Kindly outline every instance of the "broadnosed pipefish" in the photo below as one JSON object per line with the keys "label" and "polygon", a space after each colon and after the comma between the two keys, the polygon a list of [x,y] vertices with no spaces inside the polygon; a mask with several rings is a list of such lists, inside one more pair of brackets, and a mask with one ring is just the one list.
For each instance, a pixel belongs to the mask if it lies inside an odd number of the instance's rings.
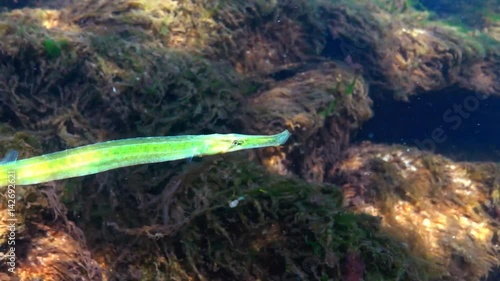
{"label": "broadnosed pipefish", "polygon": [[291,134],[286,130],[278,134],[271,135],[216,134],[134,138],[110,141],[93,144],[21,160],[17,160],[18,153],[11,149],[0,163],[0,187],[14,183],[18,185],[28,185],[94,174],[118,168],[142,164],[163,162],[208,155],[213,155],[248,149],[275,146],[279,146],[285,143]]}

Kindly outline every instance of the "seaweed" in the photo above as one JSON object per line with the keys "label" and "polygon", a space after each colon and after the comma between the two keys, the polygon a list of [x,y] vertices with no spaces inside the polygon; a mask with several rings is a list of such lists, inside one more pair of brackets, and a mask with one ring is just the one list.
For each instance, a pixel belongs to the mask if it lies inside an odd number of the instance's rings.
{"label": "seaweed", "polygon": [[[499,260],[486,241],[493,236],[492,219],[498,211],[498,181],[496,168],[453,163],[433,155],[412,154],[402,148],[351,145],[351,134],[373,115],[368,90],[381,95],[400,93],[400,98],[457,85],[486,94],[498,92],[496,45],[489,31],[480,32],[435,21],[430,13],[413,9],[411,1],[203,1],[86,0],[68,4],[58,10],[30,9],[4,11],[0,23],[0,116],[2,120],[0,150],[19,149],[22,158],[109,139],[139,136],[221,132],[272,133],[281,128],[294,131],[289,146],[224,157],[135,167],[23,189],[19,202],[18,223],[21,260],[18,271],[23,278],[113,280],[145,280],[172,279],[229,280],[301,278],[305,280],[423,280],[484,275]],[[464,189],[458,188],[456,181],[474,183]],[[434,214],[425,221],[423,210]]]}
{"label": "seaweed", "polygon": [[[488,274],[491,269],[500,262],[500,258],[494,249],[495,225],[495,208],[491,203],[499,168],[491,164],[478,164],[455,162],[439,156],[402,147],[394,147],[365,144],[366,145],[350,147],[345,160],[335,167],[336,171],[333,181],[344,186],[345,204],[360,212],[383,217],[382,229],[389,235],[404,242],[414,257],[428,264],[428,277],[439,278],[449,275],[455,276],[467,274],[466,280],[475,280]],[[472,260],[472,256],[479,257]]]}
{"label": "seaweed", "polygon": [[[178,178],[180,185],[165,207],[169,216],[162,219],[167,225],[156,225],[131,227],[121,227],[113,223],[116,242],[135,237],[151,237],[150,246],[128,245],[129,249],[140,259],[162,254],[157,251],[166,251],[168,256],[177,258],[165,260],[164,270],[147,263],[142,264],[143,278],[166,276],[181,278],[185,273],[183,269],[188,268],[201,280],[255,278],[269,279],[285,277],[300,277],[309,280],[317,280],[342,278],[350,274],[357,263],[364,269],[356,273],[361,277],[365,274],[381,276],[386,279],[399,277],[411,280],[420,280],[416,274],[425,272],[426,265],[408,256],[405,247],[378,232],[379,219],[361,214],[355,214],[342,209],[342,196],[340,190],[334,186],[324,185],[312,185],[296,179],[288,179],[268,174],[254,164],[231,157],[205,164],[201,169],[189,170]],[[108,273],[118,280],[131,262],[123,258],[119,261],[107,259],[114,264],[121,264],[120,268]],[[228,205],[233,195],[244,196],[244,200],[235,207]],[[154,250],[156,243],[163,250]],[[200,174],[193,178],[193,173]],[[384,252],[379,251],[384,246]]]}
{"label": "seaweed", "polygon": [[48,38],[43,41],[43,44],[46,52],[49,58],[53,58],[52,59],[60,57],[63,51],[64,50],[68,47],[69,43],[67,40],[63,40],[57,41],[53,39]]}

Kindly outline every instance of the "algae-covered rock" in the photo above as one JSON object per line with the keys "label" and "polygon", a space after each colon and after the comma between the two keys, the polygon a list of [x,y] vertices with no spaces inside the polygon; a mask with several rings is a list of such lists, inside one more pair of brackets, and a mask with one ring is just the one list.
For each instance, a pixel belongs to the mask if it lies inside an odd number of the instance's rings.
{"label": "algae-covered rock", "polygon": [[18,248],[22,251],[17,263],[18,268],[16,268],[17,276],[22,280],[34,280],[38,279],[49,280],[103,280],[101,269],[97,261],[93,260],[87,248],[83,234],[71,221],[67,228],[62,228],[60,224],[54,226],[39,224],[32,221],[30,224],[30,237],[24,241],[21,239]]}
{"label": "algae-covered rock", "polygon": [[477,280],[488,273],[494,267],[500,265],[500,255],[498,251],[499,219],[500,204],[498,178],[500,171],[498,166],[492,163],[480,163],[454,162],[439,156],[404,147],[392,147],[380,145],[364,144],[349,149],[346,153],[347,157],[332,170],[330,180],[340,184],[344,192],[344,204],[349,205],[360,212],[382,217],[382,229],[402,239],[413,254],[427,261],[442,276],[440,280]]}
{"label": "algae-covered rock", "polygon": [[[288,174],[297,173],[308,180],[322,182],[328,166],[335,162],[349,142],[351,132],[372,116],[371,106],[372,102],[368,95],[368,89],[360,73],[341,63],[325,63],[312,66],[305,65],[282,71],[287,74],[284,78],[266,85],[267,90],[248,97],[238,111],[238,119],[248,133],[271,133],[280,128],[289,128],[293,134],[293,140],[297,145],[291,145],[284,150],[271,148],[257,152],[261,160],[268,166],[279,167],[276,171],[282,174]],[[283,75],[278,72],[275,76]]]}
{"label": "algae-covered rock", "polygon": [[213,18],[215,12],[226,3],[217,1],[207,1],[196,3],[191,1],[131,0],[105,1],[85,0],[74,4],[64,11],[63,15],[64,21],[70,22],[88,31],[99,32],[105,31],[124,36],[135,37],[135,40],[144,42],[156,40],[166,47],[179,48],[190,51],[203,50],[213,41],[228,33]]}
{"label": "algae-covered rock", "polygon": [[[252,152],[268,171],[247,160],[246,152],[230,157],[130,167],[92,176],[27,187],[19,194],[16,217],[19,243],[18,275],[23,279],[146,280],[283,280],[292,278],[306,280],[476,280],[499,262],[493,243],[498,235],[498,202],[497,167],[487,164],[455,163],[434,155],[372,145],[351,148],[345,159],[342,152],[349,147],[352,133],[372,116],[370,94],[405,99],[411,95],[459,86],[485,95],[499,93],[499,58],[493,30],[471,31],[449,23],[436,21],[424,11],[417,11],[406,1],[228,1],[58,0],[40,4],[24,1],[34,8],[0,12],[0,153],[15,148],[23,158],[104,140],[140,136],[237,132],[271,134],[286,128],[294,133],[287,146]],[[0,222],[5,227],[7,203],[2,196]],[[339,183],[341,189],[323,182]],[[6,239],[0,240],[3,252]]]}
{"label": "algae-covered rock", "polygon": [[[378,220],[373,217],[347,212],[341,208],[342,196],[340,190],[334,186],[308,184],[301,180],[271,175],[254,164],[231,157],[223,157],[184,172],[165,188],[159,196],[151,198],[138,206],[131,206],[127,216],[115,219],[107,215],[103,216],[106,231],[102,234],[108,243],[101,246],[103,238],[91,236],[89,244],[95,249],[93,257],[100,262],[108,279],[115,280],[126,278],[149,280],[165,278],[180,279],[193,278],[199,280],[246,280],[250,279],[277,280],[294,277],[306,280],[342,279],[348,276],[367,276],[384,279],[393,278],[398,274],[408,280],[418,280],[418,275],[426,275],[427,266],[407,254],[406,249],[401,243],[378,232]],[[148,210],[153,211],[147,222],[136,219],[139,214]]]}
{"label": "algae-covered rock", "polygon": [[[500,43],[482,32],[464,31],[461,26],[441,21],[429,20],[428,13],[415,10],[408,5],[394,6],[392,1],[359,1],[346,3],[342,2],[333,4],[326,2],[319,4],[323,11],[322,15],[325,19],[329,38],[323,54],[336,58],[351,57],[357,63],[361,64],[365,70],[367,80],[374,86],[376,90],[385,93],[390,89],[399,99],[407,99],[410,95],[441,90],[459,83],[467,89],[475,90],[483,94],[498,94],[498,78],[496,68],[498,57],[495,53]],[[463,75],[462,71],[468,72],[475,65],[482,65],[482,73],[492,73],[487,78],[493,80],[485,88],[470,82],[470,75]],[[493,61],[493,63],[482,63],[485,61]]]}
{"label": "algae-covered rock", "polygon": [[177,48],[215,59],[222,59],[231,62],[239,72],[257,74],[265,72],[271,72],[276,68],[288,63],[298,62],[310,56],[319,54],[324,40],[322,36],[324,26],[314,11],[314,4],[309,1],[203,1],[195,3],[191,1],[153,0],[132,0],[102,1],[84,0],[77,3],[63,13],[64,21],[73,23],[83,29],[94,32],[103,30],[131,37],[144,42],[156,41],[169,48]]}
{"label": "algae-covered rock", "polygon": [[[105,33],[101,34],[85,32],[78,27],[61,19],[61,11],[36,9],[25,9],[2,13],[0,32],[2,39],[0,43],[0,120],[2,124],[0,148],[3,155],[10,149],[19,150],[20,159],[90,143],[116,138],[150,135],[171,135],[183,133],[224,132],[230,114],[236,107],[241,79],[223,62],[214,62],[179,51],[165,49],[160,44],[140,45],[132,39]],[[85,240],[91,240],[93,234],[84,229],[85,237],[73,237],[74,232],[64,229],[71,223],[65,216],[77,221],[79,228],[91,219],[100,220],[110,213],[120,216],[121,209],[138,203],[115,198],[110,205],[110,200],[120,190],[119,183],[111,184],[118,179],[125,179],[135,190],[121,193],[125,197],[134,194],[142,198],[155,195],[139,194],[168,180],[179,169],[172,165],[148,172],[144,170],[136,176],[124,170],[111,174],[20,188],[16,200],[16,238],[19,242],[17,272],[25,280],[40,278],[58,280],[99,278],[94,263],[86,251]],[[8,225],[6,219],[8,201],[1,197],[2,226]],[[52,233],[62,242],[57,246],[49,243],[48,233]],[[5,253],[6,240],[2,229],[2,253]],[[75,244],[71,249],[64,249],[64,241]],[[49,223],[55,217],[65,219],[53,225]],[[107,190],[106,194],[99,194],[102,189]],[[145,211],[140,218],[144,217],[149,216]],[[40,263],[37,258],[43,259],[45,263]],[[100,200],[93,200],[98,194]]]}
{"label": "algae-covered rock", "polygon": [[[288,64],[298,63],[320,57],[340,59],[351,57],[365,69],[366,78],[381,90],[394,92],[398,98],[406,99],[409,95],[442,89],[458,83],[469,89],[476,90],[468,75],[462,75],[462,71],[481,65],[484,73],[492,73],[491,78],[498,78],[494,70],[495,64],[481,64],[485,60],[498,62],[498,57],[490,53],[500,46],[494,35],[495,23],[491,24],[491,30],[475,31],[456,23],[435,20],[425,11],[418,11],[403,1],[342,1],[338,2],[324,1],[206,1],[198,3],[187,1],[138,1],[134,0],[102,1],[84,0],[73,4],[61,10],[50,26],[69,25],[80,30],[100,34],[114,34],[129,41],[141,42],[145,45],[156,44],[166,48],[180,49],[216,60],[228,61],[241,73],[256,75],[271,73]],[[483,94],[496,94],[490,87],[477,88]]]}
{"label": "algae-covered rock", "polygon": [[[59,200],[67,191],[59,186],[55,189],[32,190],[32,205],[21,204],[17,211],[25,215],[26,229],[17,240],[17,276],[24,280],[39,278],[53,280],[83,279],[88,280],[154,280],[165,279],[230,280],[253,279],[279,280],[292,277],[313,280],[335,279],[358,280],[362,277],[388,279],[399,276],[409,280],[419,280],[429,272],[427,265],[409,254],[403,244],[379,231],[379,220],[371,216],[349,212],[342,208],[342,192],[337,187],[329,185],[313,185],[297,179],[271,175],[253,163],[233,157],[220,157],[188,168],[173,180],[157,195],[147,192],[138,193],[133,187],[123,186],[120,194],[115,194],[115,200],[129,202],[127,209],[107,209],[94,203],[107,193],[98,191],[94,196],[88,196],[80,211],[65,208]],[[75,219],[84,230],[85,235],[70,221],[68,217]]]}
{"label": "algae-covered rock", "polygon": [[480,0],[473,2],[462,0],[455,1],[445,0],[440,1],[420,0],[415,3],[418,3],[418,7],[428,9],[432,11],[436,14],[436,17],[447,18],[448,20],[452,20],[471,27],[482,28],[486,27],[498,20],[498,16],[500,13],[500,7],[497,0]]}
{"label": "algae-covered rock", "polygon": [[70,146],[106,139],[120,135],[155,134],[162,135],[179,133],[189,128],[189,132],[214,130],[214,123],[219,124],[218,131],[235,107],[239,95],[238,84],[241,80],[222,63],[216,63],[178,51],[164,49],[159,44],[145,45],[107,33],[102,35],[80,32],[74,25],[57,22],[57,28],[44,28],[51,16],[58,17],[59,13],[28,9],[6,13],[0,25],[3,39],[0,45],[1,70],[0,87],[0,99],[5,106],[0,113],[3,121],[12,124],[18,129],[34,129],[46,132],[46,142],[51,144],[60,143]]}

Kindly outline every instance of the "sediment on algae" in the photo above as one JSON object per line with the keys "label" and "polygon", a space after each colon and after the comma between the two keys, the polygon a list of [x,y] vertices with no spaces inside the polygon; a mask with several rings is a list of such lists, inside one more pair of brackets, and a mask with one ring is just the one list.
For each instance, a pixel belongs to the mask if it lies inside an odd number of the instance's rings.
{"label": "sediment on algae", "polygon": [[382,229],[403,241],[413,255],[427,261],[441,277],[439,280],[445,280],[448,276],[452,280],[477,280],[487,275],[491,269],[500,265],[500,254],[498,250],[498,210],[500,210],[498,179],[500,172],[498,165],[491,163],[477,163],[455,162],[440,156],[404,147],[367,144],[352,147],[346,151],[346,158],[335,166],[330,172],[328,181],[338,183],[343,190],[344,204],[359,212],[382,217]]}

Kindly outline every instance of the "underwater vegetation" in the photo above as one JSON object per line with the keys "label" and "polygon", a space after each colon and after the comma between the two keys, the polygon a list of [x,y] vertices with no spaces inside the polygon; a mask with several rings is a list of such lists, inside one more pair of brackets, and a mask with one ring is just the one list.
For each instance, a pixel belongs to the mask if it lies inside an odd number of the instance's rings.
{"label": "underwater vegetation", "polygon": [[459,21],[466,25],[473,27],[486,27],[490,26],[499,20],[500,9],[497,0],[482,0],[474,2],[474,3],[462,0],[456,1],[451,1],[447,0],[436,2],[437,1],[419,0],[418,2],[421,8],[425,8],[431,10],[439,16],[460,19]]}
{"label": "underwater vegetation", "polygon": [[[152,136],[196,135],[217,133],[270,134],[287,129],[292,133],[287,145],[227,155],[130,167],[78,178],[26,186],[16,190],[16,267],[13,275],[4,275],[7,264],[0,264],[0,279],[14,276],[22,280],[366,280],[479,280],[500,265],[498,249],[499,191],[497,164],[457,162],[410,147],[352,143],[352,137],[373,115],[374,97],[406,100],[410,97],[446,89],[466,90],[493,97],[500,93],[499,52],[494,23],[483,29],[437,19],[417,1],[264,1],[56,0],[52,1],[24,1],[22,8],[1,10],[0,25],[0,154],[15,148],[23,159],[108,140]],[[0,200],[0,259],[7,254],[8,201],[3,196]]]}
{"label": "underwater vegetation", "polygon": [[55,58],[60,57],[63,51],[67,46],[68,48],[68,41],[64,40],[60,41],[57,41],[53,39],[45,39],[43,42],[44,47],[47,54],[49,58]]}
{"label": "underwater vegetation", "polygon": [[433,272],[442,274],[449,270],[453,276],[460,276],[465,280],[478,280],[488,272],[492,266],[499,265],[498,248],[492,243],[499,234],[498,219],[499,202],[497,198],[499,169],[498,165],[491,163],[482,164],[451,161],[443,157],[414,149],[408,149],[404,147],[362,144],[351,148],[346,152],[347,157],[335,167],[337,172],[330,174],[331,180],[341,185],[344,192],[344,203],[361,212],[382,217],[382,229],[404,241],[410,251],[415,256],[431,262]]}
{"label": "underwater vegetation", "polygon": [[[283,148],[261,150],[256,152],[264,165],[281,174],[298,174],[306,180],[317,182],[323,182],[329,163],[335,162],[343,149],[348,145],[351,132],[358,128],[365,121],[372,117],[371,102],[365,82],[362,78],[357,78],[358,74],[342,62],[320,64],[318,68],[297,68],[296,75],[277,80],[267,86],[260,94],[249,97],[235,118],[235,123],[240,124],[249,132],[270,132],[276,127],[285,126],[291,130],[293,139],[303,144],[299,147],[288,146]],[[325,143],[325,138],[333,140]],[[308,96],[302,93],[309,91]],[[279,153],[271,153],[278,149]]]}

